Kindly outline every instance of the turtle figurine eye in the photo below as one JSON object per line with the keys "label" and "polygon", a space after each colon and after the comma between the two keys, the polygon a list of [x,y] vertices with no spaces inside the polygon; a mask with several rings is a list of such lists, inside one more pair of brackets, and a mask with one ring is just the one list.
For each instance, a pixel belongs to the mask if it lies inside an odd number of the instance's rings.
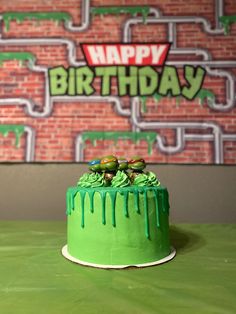
{"label": "turtle figurine eye", "polygon": [[113,177],[114,177],[116,172],[118,168],[118,161],[116,157],[112,155],[108,155],[110,156],[106,156],[101,159],[101,168],[104,172],[105,170],[104,176],[105,180],[110,181],[111,181]]}
{"label": "turtle figurine eye", "polygon": [[89,169],[90,170],[94,172],[100,172],[102,171],[100,163],[101,163],[101,160],[97,158],[98,159],[94,159],[92,160],[88,163]]}
{"label": "turtle figurine eye", "polygon": [[128,160],[122,157],[120,158],[118,158],[118,170],[125,171],[128,169]]}

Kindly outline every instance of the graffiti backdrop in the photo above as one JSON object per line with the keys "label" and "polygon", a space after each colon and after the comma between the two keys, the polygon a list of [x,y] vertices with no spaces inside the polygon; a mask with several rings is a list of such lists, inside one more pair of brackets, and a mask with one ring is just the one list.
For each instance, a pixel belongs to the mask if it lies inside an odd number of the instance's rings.
{"label": "graffiti backdrop", "polygon": [[[0,1],[0,162],[71,162],[88,161],[94,157],[112,154],[129,158],[134,155],[141,155],[149,162],[161,163],[236,164],[236,99],[235,86],[236,64],[236,0],[213,0],[182,2],[177,0],[161,1],[151,1],[127,0],[124,5],[123,1],[88,0],[48,1]],[[89,49],[93,49],[93,57]]]}

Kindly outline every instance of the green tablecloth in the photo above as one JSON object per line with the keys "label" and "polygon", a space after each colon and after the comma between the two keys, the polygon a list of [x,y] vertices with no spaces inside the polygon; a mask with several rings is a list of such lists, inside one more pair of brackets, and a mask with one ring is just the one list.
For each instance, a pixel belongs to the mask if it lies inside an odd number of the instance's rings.
{"label": "green tablecloth", "polygon": [[235,225],[190,225],[184,224],[171,227],[171,233],[172,243],[178,251],[175,259],[163,265],[140,269],[116,270],[103,270],[80,266],[69,261],[62,257],[60,250],[66,242],[66,224],[62,222],[0,222],[0,314],[29,314],[94,313],[118,313],[141,314],[164,313],[173,314],[236,313],[236,230]]}

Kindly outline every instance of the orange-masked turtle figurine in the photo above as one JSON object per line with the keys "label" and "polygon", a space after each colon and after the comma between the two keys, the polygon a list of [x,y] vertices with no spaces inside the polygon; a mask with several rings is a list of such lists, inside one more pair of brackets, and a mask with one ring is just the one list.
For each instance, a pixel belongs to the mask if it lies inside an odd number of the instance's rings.
{"label": "orange-masked turtle figurine", "polygon": [[109,182],[111,182],[112,179],[115,175],[118,168],[118,161],[116,157],[112,155],[109,155],[102,158],[100,164],[101,169],[104,171],[104,179]]}

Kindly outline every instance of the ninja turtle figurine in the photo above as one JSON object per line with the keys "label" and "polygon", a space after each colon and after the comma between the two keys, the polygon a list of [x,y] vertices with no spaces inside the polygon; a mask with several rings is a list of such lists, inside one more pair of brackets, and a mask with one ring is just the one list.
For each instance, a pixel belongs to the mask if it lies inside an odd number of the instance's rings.
{"label": "ninja turtle figurine", "polygon": [[109,182],[111,182],[112,179],[115,175],[118,168],[118,161],[116,157],[112,155],[102,157],[100,165],[102,171],[103,169],[104,173],[104,179]]}
{"label": "ninja turtle figurine", "polygon": [[100,163],[101,161],[101,160],[97,158],[92,160],[88,163],[89,167],[89,171],[90,169],[91,171],[101,173],[102,171]]}
{"label": "ninja turtle figurine", "polygon": [[128,160],[123,157],[119,157],[121,158],[118,158],[118,170],[120,170],[126,172],[126,171],[128,168]]}
{"label": "ninja turtle figurine", "polygon": [[146,166],[145,160],[138,156],[133,156],[135,157],[132,157],[128,164],[128,168],[132,170],[132,172],[130,174],[130,178],[133,183],[134,178],[138,175],[143,173],[143,170]]}

